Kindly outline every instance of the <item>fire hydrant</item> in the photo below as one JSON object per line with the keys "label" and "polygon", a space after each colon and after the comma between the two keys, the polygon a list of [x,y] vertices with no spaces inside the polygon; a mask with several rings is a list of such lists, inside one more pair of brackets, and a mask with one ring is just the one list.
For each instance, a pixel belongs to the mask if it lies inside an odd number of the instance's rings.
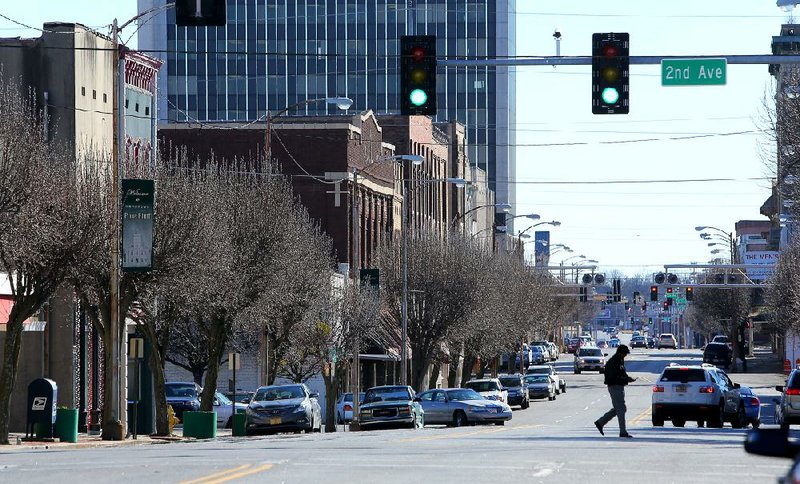
{"label": "fire hydrant", "polygon": [[169,434],[172,435],[173,429],[176,424],[180,422],[180,421],[176,416],[172,406],[168,404],[168,411],[167,409],[168,417],[168,424]]}

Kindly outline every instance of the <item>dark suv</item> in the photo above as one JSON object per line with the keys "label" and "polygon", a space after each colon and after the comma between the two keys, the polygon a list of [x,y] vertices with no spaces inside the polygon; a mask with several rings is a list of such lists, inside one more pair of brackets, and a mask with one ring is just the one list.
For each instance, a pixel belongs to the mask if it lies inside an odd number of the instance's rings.
{"label": "dark suv", "polygon": [[518,374],[513,375],[502,375],[498,377],[503,389],[508,390],[508,399],[507,404],[510,406],[518,405],[523,409],[527,409],[529,406],[529,396],[527,386],[524,382],[522,376]]}
{"label": "dark suv", "polygon": [[732,360],[732,353],[730,347],[725,343],[721,342],[715,343],[713,342],[706,345],[703,354],[703,362],[713,364],[713,365],[727,369],[730,367]]}

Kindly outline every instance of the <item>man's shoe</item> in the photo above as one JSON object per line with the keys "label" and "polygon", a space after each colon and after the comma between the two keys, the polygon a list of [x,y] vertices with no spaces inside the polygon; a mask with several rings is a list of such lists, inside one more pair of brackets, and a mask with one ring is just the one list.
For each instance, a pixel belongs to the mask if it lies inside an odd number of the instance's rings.
{"label": "man's shoe", "polygon": [[620,438],[633,438],[633,436],[627,433],[623,434],[620,434]]}
{"label": "man's shoe", "polygon": [[600,423],[596,421],[594,423],[596,427],[601,434],[602,435],[604,435],[603,427]]}

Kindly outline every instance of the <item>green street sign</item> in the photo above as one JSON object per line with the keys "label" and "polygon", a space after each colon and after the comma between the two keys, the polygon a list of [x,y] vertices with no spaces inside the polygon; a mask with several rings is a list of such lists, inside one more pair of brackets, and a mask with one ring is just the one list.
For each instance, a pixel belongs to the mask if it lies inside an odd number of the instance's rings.
{"label": "green street sign", "polygon": [[679,298],[681,297],[677,298],[677,303],[685,305],[687,302],[688,301],[684,298]]}
{"label": "green street sign", "polygon": [[724,58],[708,58],[704,59],[663,59],[661,62],[662,82],[662,86],[718,85],[726,85],[726,80],[727,60]]}

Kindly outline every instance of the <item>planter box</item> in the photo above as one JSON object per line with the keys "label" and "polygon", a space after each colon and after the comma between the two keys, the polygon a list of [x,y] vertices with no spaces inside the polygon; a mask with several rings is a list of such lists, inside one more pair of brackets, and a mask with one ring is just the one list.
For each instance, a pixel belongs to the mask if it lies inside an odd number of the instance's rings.
{"label": "planter box", "polygon": [[183,437],[192,437],[198,439],[207,439],[216,438],[216,412],[202,412],[204,411],[190,412],[183,412]]}

